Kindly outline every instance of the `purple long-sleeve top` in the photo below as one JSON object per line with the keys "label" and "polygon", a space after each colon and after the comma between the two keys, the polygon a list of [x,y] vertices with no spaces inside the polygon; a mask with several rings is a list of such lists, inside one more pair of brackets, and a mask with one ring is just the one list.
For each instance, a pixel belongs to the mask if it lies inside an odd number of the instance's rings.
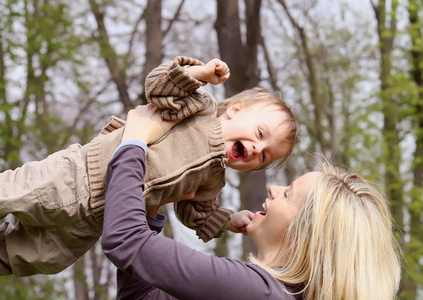
{"label": "purple long-sleeve top", "polygon": [[145,149],[134,145],[128,145],[118,149],[108,166],[107,177],[107,187],[102,244],[103,250],[106,255],[118,268],[118,299],[232,299],[294,299],[294,297],[284,291],[283,284],[257,265],[246,263],[236,259],[215,257],[195,250],[173,240],[160,235],[149,227],[145,210],[143,196],[145,165]]}

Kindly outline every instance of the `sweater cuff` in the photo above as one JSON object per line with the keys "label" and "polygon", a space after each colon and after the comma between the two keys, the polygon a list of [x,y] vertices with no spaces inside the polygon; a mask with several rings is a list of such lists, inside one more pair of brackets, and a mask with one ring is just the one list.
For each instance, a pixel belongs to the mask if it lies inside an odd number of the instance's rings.
{"label": "sweater cuff", "polygon": [[168,72],[168,76],[169,80],[173,82],[175,86],[184,91],[188,91],[192,92],[201,86],[206,86],[207,82],[200,81],[190,76],[189,72],[186,72],[186,68],[182,68],[185,66],[191,66],[195,65],[200,66],[204,65],[204,63],[196,59],[182,56],[177,56],[173,61],[171,66],[169,68]]}
{"label": "sweater cuff", "polygon": [[197,233],[200,239],[206,242],[210,241],[211,239],[219,237],[223,234],[222,230],[225,231],[224,227],[229,225],[229,221],[231,216],[234,212],[232,210],[224,208],[219,208],[211,215]]}

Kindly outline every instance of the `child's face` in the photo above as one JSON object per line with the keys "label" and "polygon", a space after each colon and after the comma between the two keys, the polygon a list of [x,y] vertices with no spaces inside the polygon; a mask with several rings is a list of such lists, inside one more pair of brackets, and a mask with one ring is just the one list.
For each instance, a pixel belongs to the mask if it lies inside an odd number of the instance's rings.
{"label": "child's face", "polygon": [[238,170],[249,170],[271,162],[281,158],[287,154],[290,149],[290,145],[279,141],[283,137],[288,129],[288,124],[283,123],[287,116],[285,112],[281,111],[276,105],[257,104],[247,107],[241,102],[235,102],[228,107],[225,114],[221,115],[222,127],[226,150],[226,156],[229,160],[227,165],[232,168]]}

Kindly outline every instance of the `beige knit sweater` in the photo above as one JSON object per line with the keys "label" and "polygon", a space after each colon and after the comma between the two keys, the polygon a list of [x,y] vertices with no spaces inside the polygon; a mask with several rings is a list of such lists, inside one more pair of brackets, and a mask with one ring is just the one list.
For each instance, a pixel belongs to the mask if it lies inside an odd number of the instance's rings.
{"label": "beige knit sweater", "polygon": [[[146,206],[154,206],[159,204],[162,200],[179,196],[198,188],[195,199],[177,202],[174,206],[177,217],[184,225],[195,230],[198,235],[205,243],[217,235],[228,220],[233,211],[219,207],[216,197],[225,184],[226,154],[220,121],[216,116],[217,103],[211,94],[198,89],[203,83],[191,77],[181,66],[188,65],[200,65],[204,63],[194,59],[185,57],[177,57],[172,61],[162,64],[151,72],[146,80],[146,93],[149,101],[163,110],[162,119],[181,119],[182,121],[157,142],[149,146],[147,158],[147,169],[144,194]],[[102,220],[104,211],[105,179],[107,165],[114,151],[119,144],[123,133],[124,121],[112,116],[108,124],[104,127],[100,134],[88,145],[87,161],[91,195],[91,208],[97,219]]]}

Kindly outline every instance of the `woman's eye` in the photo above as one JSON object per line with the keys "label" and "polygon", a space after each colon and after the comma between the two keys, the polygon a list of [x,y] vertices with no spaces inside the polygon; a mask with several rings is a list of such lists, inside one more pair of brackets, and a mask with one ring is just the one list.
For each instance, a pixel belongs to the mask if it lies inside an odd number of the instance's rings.
{"label": "woman's eye", "polygon": [[263,152],[261,153],[262,161],[263,163],[265,160],[265,153]]}
{"label": "woman's eye", "polygon": [[288,196],[288,190],[285,190],[284,193],[284,197],[287,198]]}

